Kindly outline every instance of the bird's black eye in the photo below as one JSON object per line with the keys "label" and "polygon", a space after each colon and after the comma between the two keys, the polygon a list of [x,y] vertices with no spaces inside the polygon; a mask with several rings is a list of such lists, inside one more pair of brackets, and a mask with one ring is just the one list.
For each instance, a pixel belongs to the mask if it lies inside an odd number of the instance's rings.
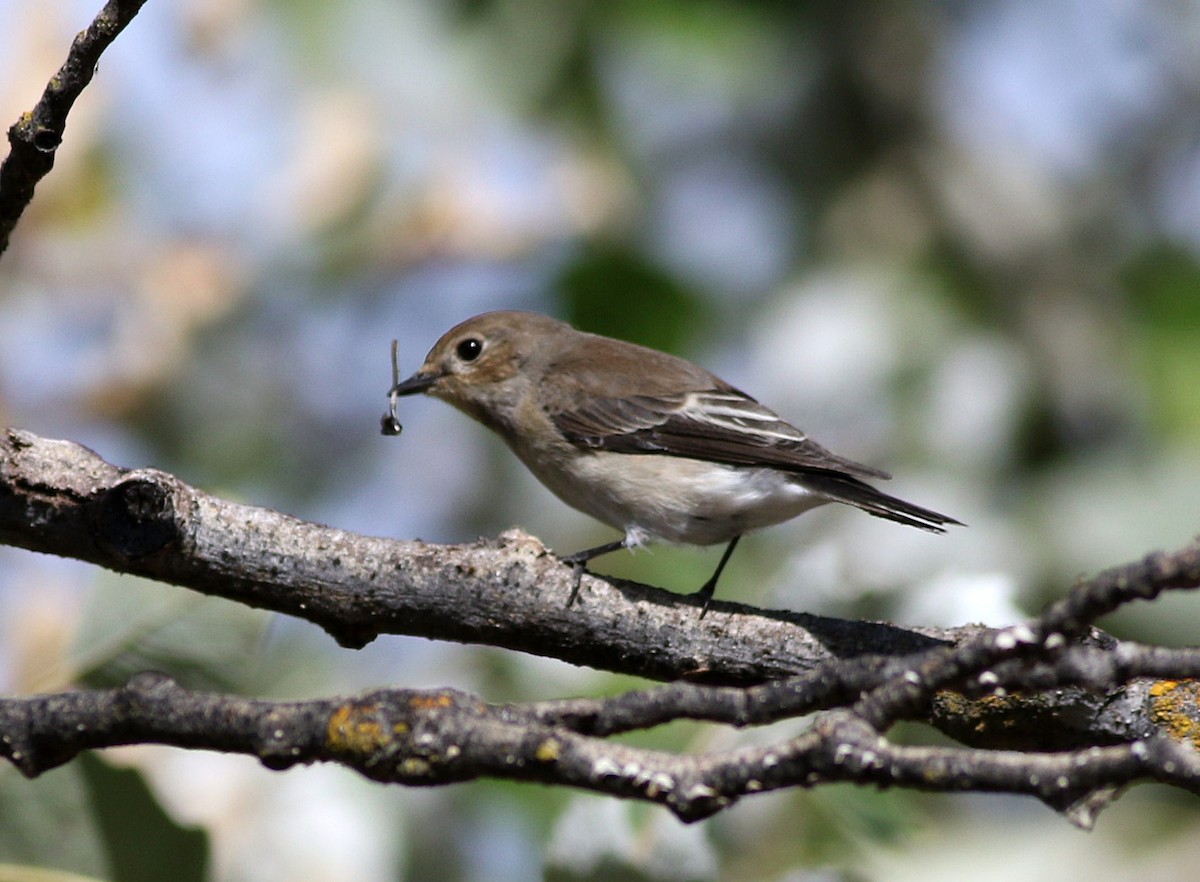
{"label": "bird's black eye", "polygon": [[480,354],[484,345],[481,340],[473,337],[469,337],[459,342],[456,347],[456,352],[459,358],[465,362],[470,362],[475,360]]}

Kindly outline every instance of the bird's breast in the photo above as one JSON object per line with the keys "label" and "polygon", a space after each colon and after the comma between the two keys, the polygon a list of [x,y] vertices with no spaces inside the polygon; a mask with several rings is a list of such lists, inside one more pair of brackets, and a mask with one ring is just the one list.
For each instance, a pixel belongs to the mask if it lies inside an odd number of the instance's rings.
{"label": "bird's breast", "polygon": [[566,445],[514,450],[542,483],[569,505],[629,535],[704,546],[724,542],[749,531],[785,521],[827,500],[806,490],[788,473],[766,468],[747,468],[659,454],[631,454],[586,450]]}

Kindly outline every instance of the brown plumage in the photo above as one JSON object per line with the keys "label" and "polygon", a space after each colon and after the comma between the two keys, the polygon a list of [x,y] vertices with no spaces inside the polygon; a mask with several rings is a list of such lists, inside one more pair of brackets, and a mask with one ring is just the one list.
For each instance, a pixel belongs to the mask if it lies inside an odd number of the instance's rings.
{"label": "brown plumage", "polygon": [[730,543],[716,572],[700,591],[706,606],[726,561],[743,532],[781,522],[830,500],[851,505],[877,516],[939,534],[958,520],[878,491],[863,479],[888,479],[883,471],[837,456],[746,394],[691,362],[653,349],[576,330],[565,323],[536,313],[508,311],[481,314],[458,325],[440,338],[413,377],[392,386],[392,396],[423,392],[451,403],[498,433],[539,479],[566,503],[626,533],[623,540],[570,556],[579,569],[593,556],[653,539],[696,544]]}

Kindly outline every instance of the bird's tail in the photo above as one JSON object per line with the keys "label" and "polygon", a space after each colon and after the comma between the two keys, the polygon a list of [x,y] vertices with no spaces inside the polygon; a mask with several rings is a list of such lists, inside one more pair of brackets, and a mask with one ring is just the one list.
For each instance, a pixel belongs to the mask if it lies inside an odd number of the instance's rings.
{"label": "bird's tail", "polygon": [[872,515],[935,533],[946,533],[945,525],[963,526],[962,522],[932,510],[918,506],[882,492],[860,480],[847,475],[827,472],[811,472],[804,475],[804,483],[806,487],[835,501],[855,506]]}

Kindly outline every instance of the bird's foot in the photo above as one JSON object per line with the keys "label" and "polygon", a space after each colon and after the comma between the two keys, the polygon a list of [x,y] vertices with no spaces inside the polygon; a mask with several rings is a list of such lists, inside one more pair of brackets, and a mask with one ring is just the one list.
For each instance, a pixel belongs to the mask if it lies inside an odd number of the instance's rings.
{"label": "bird's foot", "polygon": [[702,620],[707,613],[715,592],[716,582],[715,576],[707,582],[697,591],[693,592],[691,596],[700,598],[702,601],[699,619]]}
{"label": "bird's foot", "polygon": [[586,565],[592,558],[627,547],[627,540],[623,539],[603,545],[587,549],[561,558],[562,562],[572,566],[574,570],[574,576],[572,588],[566,606],[570,607],[574,604],[580,589],[582,576]]}

